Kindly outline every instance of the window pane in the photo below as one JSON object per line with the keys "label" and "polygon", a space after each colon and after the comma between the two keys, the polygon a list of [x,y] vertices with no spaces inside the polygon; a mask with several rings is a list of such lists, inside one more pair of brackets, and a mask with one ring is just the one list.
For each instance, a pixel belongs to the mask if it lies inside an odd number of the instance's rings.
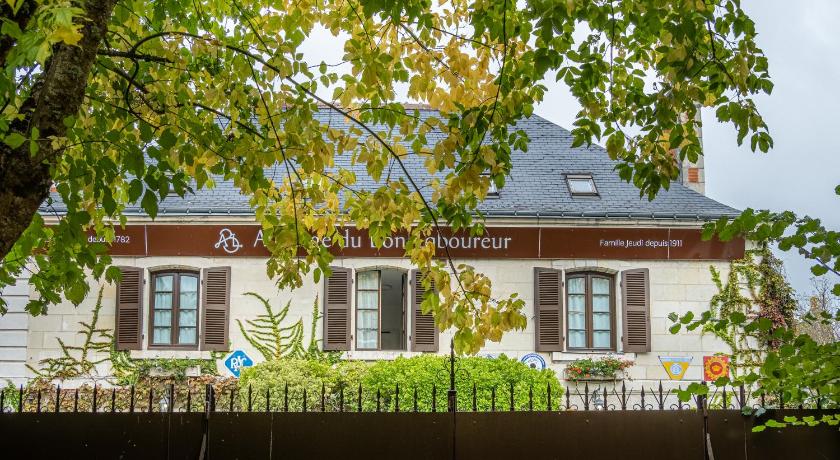
{"label": "window pane", "polygon": [[170,344],[171,340],[171,327],[155,327],[153,334],[153,343],[158,344]]}
{"label": "window pane", "polygon": [[595,331],[593,334],[593,348],[609,348],[611,345],[610,336],[610,332],[599,331]]}
{"label": "window pane", "polygon": [[360,310],[378,310],[378,299],[379,295],[378,291],[359,291],[357,299],[357,308]]}
{"label": "window pane", "polygon": [[567,280],[568,290],[569,294],[585,294],[585,278],[571,278]]}
{"label": "window pane", "polygon": [[593,277],[592,280],[593,290],[593,294],[597,295],[600,294],[610,294],[610,284],[611,284],[609,279],[597,277]]}
{"label": "window pane", "polygon": [[585,331],[575,331],[569,330],[569,348],[586,348],[586,336]]}
{"label": "window pane", "polygon": [[179,344],[196,344],[196,327],[179,327],[179,333],[178,340]]}
{"label": "window pane", "polygon": [[568,295],[568,310],[571,312],[585,312],[585,296],[581,295]]}
{"label": "window pane", "polygon": [[358,341],[357,346],[358,348],[367,349],[372,349],[377,347],[377,331],[373,330],[359,330],[357,334]]}
{"label": "window pane", "polygon": [[569,329],[578,329],[582,330],[586,329],[585,313],[580,313],[570,312],[568,316],[569,318]]}
{"label": "window pane", "polygon": [[610,312],[610,295],[594,295],[592,305],[593,303],[593,312]]}
{"label": "window pane", "polygon": [[155,291],[166,291],[171,292],[173,289],[173,275],[167,275],[163,276],[159,276],[155,277]]}
{"label": "window pane", "polygon": [[179,305],[181,309],[195,309],[197,306],[197,292],[185,292],[181,291],[179,296],[180,298],[180,305]]}
{"label": "window pane", "polygon": [[358,289],[363,290],[379,290],[379,271],[366,271],[364,272],[358,272]]}
{"label": "window pane", "polygon": [[179,310],[179,326],[188,327],[192,327],[196,326],[197,313],[196,310]]}
{"label": "window pane", "polygon": [[196,292],[198,285],[197,279],[195,276],[187,275],[181,275],[180,280],[180,288],[181,292]]}
{"label": "window pane", "polygon": [[171,310],[160,310],[156,309],[154,312],[154,323],[153,321],[154,326],[158,326],[165,327],[171,326],[172,322],[171,314]]}
{"label": "window pane", "polygon": [[595,189],[593,180],[589,178],[569,178],[568,181],[569,187],[572,193],[594,193]]}
{"label": "window pane", "polygon": [[367,310],[365,311],[358,311],[358,320],[357,329],[378,329],[378,311],[374,310],[374,311]]}
{"label": "window pane", "polygon": [[608,331],[611,329],[610,318],[610,313],[597,313],[597,312],[593,314],[593,329],[598,330],[604,330]]}
{"label": "window pane", "polygon": [[155,309],[162,308],[172,308],[172,293],[155,293]]}

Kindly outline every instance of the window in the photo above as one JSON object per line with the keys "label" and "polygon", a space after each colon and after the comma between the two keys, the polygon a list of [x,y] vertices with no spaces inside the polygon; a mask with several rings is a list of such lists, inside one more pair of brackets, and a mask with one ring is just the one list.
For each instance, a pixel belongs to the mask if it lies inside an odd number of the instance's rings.
{"label": "window", "polygon": [[568,348],[577,349],[615,350],[614,321],[615,311],[614,304],[614,277],[598,273],[575,273],[567,276],[566,284],[567,288]]}
{"label": "window", "polygon": [[198,294],[199,278],[197,273],[191,272],[163,272],[153,274],[153,287],[150,311],[151,315],[150,322],[151,335],[149,345],[153,347],[183,347],[192,348],[197,347],[198,329]]}
{"label": "window", "polygon": [[490,175],[485,173],[481,176],[488,178],[489,182],[488,190],[486,197],[489,198],[499,198],[500,194],[499,195],[499,190],[496,184],[490,176]]}
{"label": "window", "polygon": [[566,177],[568,186],[571,194],[574,196],[598,196],[598,192],[593,179],[592,175],[567,175]]}
{"label": "window", "polygon": [[356,307],[356,350],[406,350],[406,324],[405,305],[406,275],[402,271],[393,269],[383,269],[379,270],[367,270],[357,272]]}

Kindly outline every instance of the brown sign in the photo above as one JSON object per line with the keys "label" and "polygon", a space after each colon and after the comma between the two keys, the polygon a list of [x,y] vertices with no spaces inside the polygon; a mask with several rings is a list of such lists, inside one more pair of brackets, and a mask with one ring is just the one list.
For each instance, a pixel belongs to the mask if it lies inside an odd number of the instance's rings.
{"label": "brown sign", "polygon": [[[445,230],[428,238],[434,242],[441,257],[446,255],[445,247],[453,258],[468,259],[561,259],[730,260],[744,257],[745,241],[739,238],[726,242],[716,240],[702,241],[700,229],[642,228],[523,227],[487,227],[484,236],[474,236],[461,232],[455,233]],[[116,229],[116,237],[110,248],[111,255],[138,256],[266,257],[270,254],[263,243],[262,230],[259,225],[178,225],[153,224],[149,225],[129,225],[122,229]],[[365,230],[349,227],[338,229],[344,240],[344,247],[340,248],[333,239],[325,238],[318,241],[339,257],[403,257],[406,238],[403,234],[386,238],[381,248],[376,248]],[[103,242],[92,234],[89,238],[90,243]]]}

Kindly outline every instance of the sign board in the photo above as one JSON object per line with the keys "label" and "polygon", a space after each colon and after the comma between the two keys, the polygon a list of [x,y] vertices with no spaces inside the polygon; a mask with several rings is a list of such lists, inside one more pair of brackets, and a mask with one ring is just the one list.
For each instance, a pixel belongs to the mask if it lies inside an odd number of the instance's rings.
{"label": "sign board", "polygon": [[243,350],[235,350],[226,357],[224,361],[225,366],[234,377],[239,378],[243,368],[253,366],[254,362]]}
{"label": "sign board", "polygon": [[692,357],[681,357],[659,356],[659,359],[665,370],[671,380],[682,380],[692,360]]}
{"label": "sign board", "polygon": [[524,364],[533,369],[542,370],[546,368],[546,362],[544,358],[540,355],[536,353],[529,353],[520,358],[520,362],[524,363]]}
{"label": "sign board", "polygon": [[[521,259],[577,259],[666,260],[732,260],[744,257],[745,241],[738,238],[725,242],[717,240],[703,241],[700,229],[658,228],[511,227],[488,227],[482,236],[442,229],[440,233],[428,237],[436,246],[439,258],[445,255],[444,248],[455,258],[494,259],[512,258]],[[264,243],[262,227],[258,225],[206,225],[150,224],[146,225],[128,225],[124,228],[115,227],[115,238],[109,249],[110,255],[141,256],[265,257],[270,255]],[[353,227],[341,227],[328,237],[311,237],[338,257],[404,257],[406,238],[405,234],[396,234],[386,238],[380,248],[375,247],[366,230]],[[90,233],[87,241],[91,244],[105,242],[99,237]],[[341,239],[343,248],[337,243]]]}
{"label": "sign board", "polygon": [[729,356],[718,355],[716,356],[704,356],[703,360],[704,368],[704,381],[715,381],[720,378],[729,376]]}

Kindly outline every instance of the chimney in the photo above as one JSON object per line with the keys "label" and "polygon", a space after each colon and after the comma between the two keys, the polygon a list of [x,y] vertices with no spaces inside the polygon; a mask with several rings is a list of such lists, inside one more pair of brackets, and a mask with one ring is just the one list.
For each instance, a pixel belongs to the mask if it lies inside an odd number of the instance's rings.
{"label": "chimney", "polygon": [[[701,194],[705,195],[705,178],[704,155],[700,155],[696,162],[691,162],[688,158],[681,160],[681,172],[680,176],[682,184],[696,191]],[[703,147],[702,124],[700,108],[698,105],[696,112],[696,130],[700,145],[701,152],[704,151]]]}

